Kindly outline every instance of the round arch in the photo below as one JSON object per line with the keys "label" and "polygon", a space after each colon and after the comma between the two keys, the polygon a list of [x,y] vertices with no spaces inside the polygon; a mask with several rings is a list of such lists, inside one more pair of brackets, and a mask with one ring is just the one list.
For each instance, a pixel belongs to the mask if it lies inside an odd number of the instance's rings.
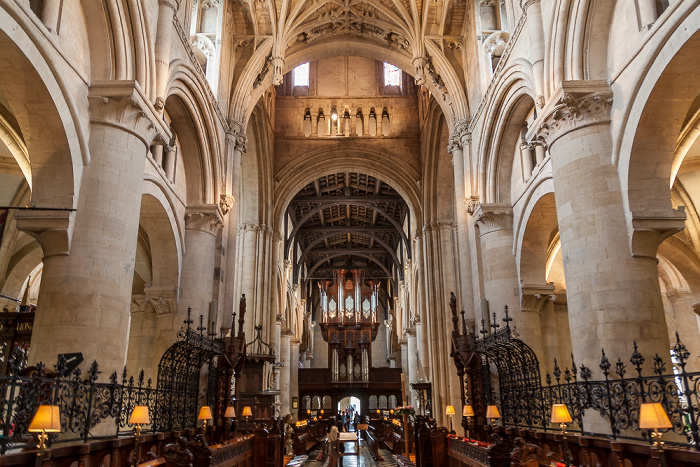
{"label": "round arch", "polygon": [[670,212],[672,207],[670,188],[677,142],[691,104],[700,92],[700,62],[696,59],[700,44],[700,33],[697,26],[700,22],[700,10],[694,9],[662,44],[648,56],[648,71],[633,89],[626,90],[624,94],[636,96],[633,101],[622,109],[621,124],[613,129],[617,146],[613,149],[613,163],[618,166],[623,200],[628,218],[635,212],[645,211]]}
{"label": "round arch", "polygon": [[[485,203],[502,203],[510,200],[510,176],[514,153],[514,146],[517,141],[520,130],[529,112],[534,106],[534,86],[530,79],[532,66],[526,60],[517,60],[512,66],[504,70],[503,78],[495,90],[492,100],[484,117],[483,121],[488,123],[481,128],[477,164],[479,176],[476,181],[477,185],[474,189]],[[507,193],[499,189],[500,182],[505,182],[504,186],[508,188]],[[509,164],[507,173],[503,173],[504,164]],[[502,199],[507,196],[507,200]]]}
{"label": "round arch", "polygon": [[351,170],[366,174],[382,180],[392,186],[404,199],[408,205],[411,217],[411,224],[417,231],[422,228],[421,196],[418,185],[420,174],[412,168],[407,168],[396,165],[390,166],[382,162],[386,158],[386,153],[375,152],[367,149],[351,150],[328,146],[310,151],[291,162],[280,170],[275,177],[279,182],[276,190],[273,219],[275,232],[281,232],[284,219],[285,211],[294,196],[306,185],[320,176]]}
{"label": "round arch", "polygon": [[[74,208],[77,203],[80,177],[84,164],[89,162],[87,143],[84,132],[78,123],[76,104],[71,100],[54,64],[45,59],[45,47],[27,35],[23,28],[8,16],[7,12],[0,10],[0,62],[8,65],[0,67],[0,92],[4,94],[13,116],[17,121],[31,161],[32,185],[32,205],[62,208]],[[31,89],[31,95],[27,95],[27,89]]]}

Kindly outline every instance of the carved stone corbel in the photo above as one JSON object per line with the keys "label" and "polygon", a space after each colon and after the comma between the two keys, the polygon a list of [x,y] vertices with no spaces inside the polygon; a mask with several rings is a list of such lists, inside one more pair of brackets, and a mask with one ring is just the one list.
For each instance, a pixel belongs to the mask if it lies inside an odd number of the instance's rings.
{"label": "carved stone corbel", "polygon": [[198,205],[186,208],[185,221],[185,228],[188,230],[197,230],[215,235],[217,230],[223,225],[223,215],[218,205]]}
{"label": "carved stone corbel", "polygon": [[670,212],[632,212],[630,247],[632,256],[637,257],[644,257],[656,259],[658,247],[667,238],[685,229],[686,214],[684,205],[678,208]]}

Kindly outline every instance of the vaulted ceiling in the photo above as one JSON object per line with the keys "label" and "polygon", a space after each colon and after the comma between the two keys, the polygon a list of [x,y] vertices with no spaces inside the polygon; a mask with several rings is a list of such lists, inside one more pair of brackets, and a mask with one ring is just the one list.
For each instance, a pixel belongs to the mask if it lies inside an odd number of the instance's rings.
{"label": "vaulted ceiling", "polygon": [[374,177],[355,172],[346,172],[323,176],[304,187],[293,199],[288,208],[288,215],[291,220],[289,245],[294,241],[300,252],[292,253],[295,280],[305,264],[310,277],[317,278],[332,278],[332,269],[365,269],[367,278],[389,278],[394,270],[403,273],[401,243],[406,238],[403,229],[409,210],[405,201],[391,186]]}
{"label": "vaulted ceiling", "polygon": [[[418,85],[425,85],[435,94],[443,97],[439,100],[444,109],[449,109],[447,120],[466,118],[467,114],[462,57],[462,38],[469,22],[466,0],[383,0],[377,1],[355,0],[238,0],[233,3],[231,16],[245,21],[233,21],[233,43],[243,47],[237,58],[246,62],[245,67],[238,63],[235,68],[232,117],[244,123],[245,107],[249,109],[257,101],[262,90],[251,93],[250,89],[280,84],[288,68],[287,57],[294,54],[299,55],[306,47],[330,43],[345,38],[361,49],[363,44],[387,51],[384,59],[402,68],[414,77]],[[338,47],[350,47],[347,41]]]}

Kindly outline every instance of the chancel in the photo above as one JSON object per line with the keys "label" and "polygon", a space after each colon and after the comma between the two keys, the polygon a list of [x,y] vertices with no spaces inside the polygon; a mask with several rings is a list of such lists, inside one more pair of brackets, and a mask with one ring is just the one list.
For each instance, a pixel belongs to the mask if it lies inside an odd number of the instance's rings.
{"label": "chancel", "polygon": [[481,466],[700,466],[700,130],[700,0],[312,0],[0,0],[0,465],[273,466]]}

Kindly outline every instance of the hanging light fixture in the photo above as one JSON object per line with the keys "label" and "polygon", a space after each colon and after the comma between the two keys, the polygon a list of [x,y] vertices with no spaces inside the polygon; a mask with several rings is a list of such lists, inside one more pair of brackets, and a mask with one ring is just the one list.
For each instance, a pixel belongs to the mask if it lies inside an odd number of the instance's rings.
{"label": "hanging light fixture", "polygon": [[332,107],[331,114],[331,118],[334,122],[335,121],[338,119],[338,115],[336,107]]}

